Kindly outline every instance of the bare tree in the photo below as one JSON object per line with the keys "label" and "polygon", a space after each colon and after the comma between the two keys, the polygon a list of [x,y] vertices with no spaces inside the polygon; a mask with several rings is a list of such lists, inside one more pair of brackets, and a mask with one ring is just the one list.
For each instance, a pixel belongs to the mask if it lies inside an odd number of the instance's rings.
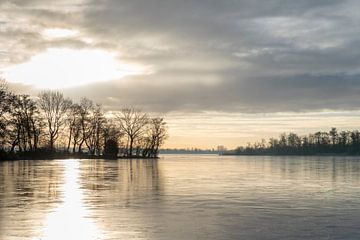
{"label": "bare tree", "polygon": [[72,151],[74,154],[77,145],[79,144],[82,138],[81,137],[81,128],[82,130],[81,123],[81,106],[78,104],[72,104],[68,112],[67,121],[69,133],[68,140],[67,151],[70,152],[70,148],[71,144],[73,146]]}
{"label": "bare tree", "polygon": [[331,138],[332,145],[336,145],[337,143],[338,136],[337,129],[333,127],[333,129],[332,127],[329,133]]}
{"label": "bare tree", "polygon": [[102,105],[97,105],[92,108],[92,110],[89,119],[89,124],[87,137],[86,142],[89,152],[92,155],[99,155],[101,151],[101,145],[102,147],[101,139],[101,135],[105,122],[105,118],[102,111],[101,106]]}
{"label": "bare tree", "polygon": [[151,155],[149,156],[153,157],[157,157],[158,155],[160,146],[164,144],[164,143],[167,138],[167,130],[166,123],[163,118],[154,118],[152,119],[151,120],[151,124],[152,142],[153,140]]}
{"label": "bare tree", "polygon": [[12,153],[17,146],[19,151],[35,151],[38,147],[39,139],[41,131],[41,121],[37,107],[36,102],[27,95],[9,95],[9,101],[10,111],[7,115],[6,124],[6,137],[8,145],[10,145],[10,150]]}
{"label": "bare tree", "polygon": [[9,105],[7,99],[9,94],[8,89],[6,83],[4,79],[0,78],[0,118],[2,118],[5,112],[8,111],[9,107]]}
{"label": "bare tree", "polygon": [[166,124],[163,118],[151,118],[147,126],[147,130],[145,136],[144,135],[142,139],[143,141],[142,153],[143,157],[157,157],[158,155],[160,146],[163,144],[167,137],[167,129]]}
{"label": "bare tree", "polygon": [[41,122],[38,109],[37,110],[36,102],[31,99],[28,95],[19,95],[18,98],[18,114],[21,122],[22,134],[22,139],[25,150],[35,151],[38,146],[39,138],[41,131]]}
{"label": "bare tree", "polygon": [[78,152],[81,153],[82,151],[82,147],[84,143],[88,146],[87,142],[86,142],[89,136],[89,130],[90,126],[89,125],[91,110],[93,109],[93,105],[94,105],[92,101],[86,98],[82,98],[80,104],[80,115],[81,135],[81,140],[78,146]]}
{"label": "bare tree", "polygon": [[120,126],[120,128],[126,135],[128,139],[128,151],[127,155],[131,158],[133,154],[133,150],[134,142],[137,141],[140,136],[144,133],[146,124],[148,123],[148,118],[147,114],[133,108],[127,108],[123,110],[117,115],[117,119]]}
{"label": "bare tree", "polygon": [[29,95],[16,95],[7,90],[5,81],[0,78],[0,154],[6,157],[13,156],[8,152],[22,152],[35,151],[40,147],[48,147],[51,151],[55,151],[55,144],[61,141],[69,152],[72,146],[72,152],[76,152],[76,147],[80,153],[85,144],[90,154],[95,155],[100,155],[103,151],[106,145],[115,147],[122,146],[121,150],[127,156],[132,157],[135,153],[137,156],[152,157],[157,156],[159,147],[163,142],[166,137],[166,128],[165,123],[162,118],[148,118],[147,114],[132,108],[128,108],[121,111],[115,118],[107,117],[103,111],[100,105],[95,104],[87,98],[83,98],[79,104],[73,104],[71,100],[64,97],[62,93],[54,91],[47,91],[40,93],[36,102]]}
{"label": "bare tree", "polygon": [[82,98],[80,104],[81,105],[76,106],[76,111],[75,116],[70,117],[72,122],[73,130],[75,131],[72,135],[74,143],[78,145],[78,152],[82,152],[82,148],[85,143],[88,150],[91,155],[100,154],[103,144],[101,140],[102,134],[102,129],[106,119],[105,118],[100,104],[95,104],[90,100],[86,98]]}
{"label": "bare tree", "polygon": [[6,83],[4,79],[0,78],[0,134],[1,146],[5,145],[4,144],[6,133],[5,134],[6,128],[6,120],[7,122],[5,115],[9,112],[10,108],[9,108],[11,101],[10,103],[9,96],[11,95],[8,91]]}
{"label": "bare tree", "polygon": [[44,91],[39,96],[39,105],[42,112],[47,125],[48,130],[49,142],[49,146],[52,151],[54,151],[54,145],[59,135],[59,132],[65,123],[66,119],[66,113],[72,104],[70,99],[64,98],[63,94],[59,92],[53,91]]}

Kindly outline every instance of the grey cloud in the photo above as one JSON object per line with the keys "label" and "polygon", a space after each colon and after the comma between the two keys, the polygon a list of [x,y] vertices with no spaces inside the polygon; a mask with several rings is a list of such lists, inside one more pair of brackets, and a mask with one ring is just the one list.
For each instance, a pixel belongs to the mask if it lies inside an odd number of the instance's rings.
{"label": "grey cloud", "polygon": [[81,15],[81,10],[87,6],[80,4],[82,0],[73,1],[65,0],[51,2],[43,0],[35,0],[21,1],[11,0],[9,1],[0,1],[0,49],[5,50],[0,60],[0,67],[6,67],[6,65],[16,64],[27,61],[32,56],[51,47],[80,47],[87,44],[77,39],[65,39],[61,41],[57,40],[51,41],[45,39],[40,33],[46,28],[67,28],[80,27]]}
{"label": "grey cloud", "polygon": [[93,96],[94,100],[101,103],[109,110],[118,110],[126,106],[133,105],[149,111],[163,112],[178,111],[233,111],[250,113],[271,112],[292,112],[310,111],[330,109],[335,110],[360,110],[360,100],[358,96],[360,92],[360,75],[351,75],[341,74],[337,75],[308,75],[286,76],[240,79],[236,78],[209,85],[205,81],[179,82],[173,85],[170,81],[166,84],[157,76],[135,79],[121,80],[65,90],[66,94],[72,97]]}
{"label": "grey cloud", "polygon": [[[83,47],[106,48],[119,54],[119,59],[152,66],[154,70],[153,74],[94,84],[77,88],[63,90],[70,96],[79,97],[79,92],[102,103],[109,109],[118,109],[125,105],[136,105],[155,111],[223,111],[258,112],[303,111],[326,109],[348,110],[360,108],[358,97],[360,86],[360,52],[358,48],[360,37],[358,25],[359,19],[357,11],[360,5],[357,1],[319,0],[294,1],[290,0],[247,0],[229,1],[207,0],[202,1],[188,0],[170,0],[166,1],[154,0],[127,0],[77,1],[73,3],[67,0],[57,1],[57,8],[51,7],[46,0],[34,0],[30,1],[9,1],[13,4],[2,5],[15,16],[25,16],[31,29],[26,32],[18,28],[8,28],[0,33],[2,51],[0,65],[11,56],[17,56],[7,62],[16,62],[23,61],[35,53],[50,47],[66,47],[79,48]],[[37,35],[40,29],[48,26],[80,29],[82,34],[94,40],[91,45],[75,37],[63,40],[46,41]],[[67,14],[66,7],[75,11]],[[11,46],[17,46],[18,51],[12,50]],[[0,22],[8,22],[9,18],[4,20],[0,18]]]}
{"label": "grey cloud", "polygon": [[[345,10],[356,4],[336,1],[280,1],[227,1],[130,1],[105,1],[103,7],[99,10],[87,12],[86,17],[88,31],[107,43],[113,42],[108,46],[127,46],[121,49],[123,56],[142,62],[153,63],[160,65],[181,59],[185,61],[191,61],[193,56],[201,55],[208,60],[215,59],[220,62],[225,61],[230,61],[241,66],[246,65],[251,68],[249,74],[260,71],[281,71],[289,68],[298,73],[314,72],[313,67],[323,72],[328,70],[342,72],[343,68],[335,69],[339,64],[341,68],[348,63],[355,66],[359,55],[352,46],[358,41],[358,31],[354,24],[357,20],[347,15],[334,17],[332,12]],[[153,41],[153,45],[169,46],[167,50],[152,48],[141,41]],[[236,59],[232,57],[237,53],[250,55],[246,58]],[[266,48],[268,52],[257,54],[249,54],[255,51],[260,52]],[[282,35],[275,33],[280,30],[284,31]],[[202,67],[200,61],[197,66]],[[344,68],[351,68],[348,64]],[[269,19],[271,24],[266,24]]]}

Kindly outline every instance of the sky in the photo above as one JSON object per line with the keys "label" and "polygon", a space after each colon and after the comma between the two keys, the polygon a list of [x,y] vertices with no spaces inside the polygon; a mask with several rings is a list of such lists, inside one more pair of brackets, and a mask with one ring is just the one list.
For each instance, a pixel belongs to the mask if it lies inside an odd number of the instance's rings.
{"label": "sky", "polygon": [[221,145],[231,148],[264,138],[276,136],[283,132],[296,132],[300,134],[337,127],[341,129],[357,129],[360,125],[360,47],[360,16],[358,12],[360,2],[356,0],[223,0],[55,0],[0,0],[0,75],[7,80],[14,91],[35,94],[44,89],[56,89],[75,99],[85,96],[103,105],[106,110],[116,111],[126,106],[133,106],[156,115],[165,116],[169,126],[169,137],[166,147],[188,147],[211,148]]}

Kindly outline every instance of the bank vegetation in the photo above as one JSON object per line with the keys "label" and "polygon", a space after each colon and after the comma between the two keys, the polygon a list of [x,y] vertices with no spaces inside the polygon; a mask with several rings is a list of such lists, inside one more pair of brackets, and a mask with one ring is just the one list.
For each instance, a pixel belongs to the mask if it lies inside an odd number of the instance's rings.
{"label": "bank vegetation", "polygon": [[78,103],[71,100],[58,91],[45,91],[34,97],[27,95],[20,95],[12,93],[8,88],[5,80],[0,80],[0,159],[32,159],[54,157],[52,158],[83,157],[107,157],[111,158],[124,157],[132,158],[136,157],[149,158],[157,157],[160,149],[167,137],[167,126],[163,117],[152,117],[148,114],[134,108],[124,108],[120,111],[111,113],[105,112],[101,105],[87,98],[82,98]]}

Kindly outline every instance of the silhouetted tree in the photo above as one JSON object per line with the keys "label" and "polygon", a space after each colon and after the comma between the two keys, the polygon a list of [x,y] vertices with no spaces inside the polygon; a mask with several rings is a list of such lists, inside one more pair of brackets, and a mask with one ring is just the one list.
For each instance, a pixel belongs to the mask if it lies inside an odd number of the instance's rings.
{"label": "silhouetted tree", "polygon": [[6,126],[7,125],[6,122],[7,122],[6,115],[9,113],[10,109],[10,104],[11,102],[9,98],[11,94],[8,91],[6,83],[4,79],[0,78],[0,139],[1,149],[5,146]]}
{"label": "silhouetted tree", "polygon": [[6,158],[6,156],[50,156],[48,150],[52,150],[50,155],[54,156],[55,146],[58,141],[69,153],[71,148],[73,153],[77,150],[80,154],[85,145],[89,155],[113,154],[118,146],[123,146],[121,151],[126,152],[125,156],[132,157],[135,151],[136,156],[154,157],[158,155],[159,149],[166,139],[166,124],[163,118],[149,118],[146,114],[132,108],[123,109],[115,118],[106,116],[101,106],[86,98],[82,98],[80,103],[74,103],[69,99],[65,98],[62,93],[54,91],[46,91],[39,94],[38,98],[34,99],[27,95],[15,95],[8,90],[5,81],[0,79],[0,158]]}
{"label": "silhouetted tree", "polygon": [[284,133],[280,135],[279,139],[270,138],[267,145],[262,142],[247,145],[247,147],[238,147],[232,152],[239,154],[279,154],[284,155],[301,154],[305,155],[316,154],[336,154],[340,153],[347,154],[360,154],[360,133],[358,130],[350,131],[341,131],[339,134],[336,128],[332,128],[329,132],[321,132],[321,131],[305,136],[298,136],[297,134],[293,133],[286,134]]}
{"label": "silhouetted tree", "polygon": [[167,137],[167,133],[166,124],[163,118],[152,118],[149,123],[149,127],[148,144],[149,153],[148,154],[144,156],[153,157],[157,157],[159,152],[159,148],[164,142]]}
{"label": "silhouetted tree", "polygon": [[80,117],[81,133],[82,137],[80,142],[78,146],[78,152],[81,153],[82,151],[82,147],[84,143],[88,146],[87,142],[86,142],[89,136],[90,126],[90,114],[94,104],[93,103],[92,101],[86,98],[82,98],[80,104]]}
{"label": "silhouetted tree", "polygon": [[331,128],[330,132],[329,132],[331,139],[332,145],[336,145],[337,144],[338,136],[337,129],[335,128]]}
{"label": "silhouetted tree", "polygon": [[37,150],[39,141],[40,134],[42,129],[41,120],[37,106],[36,102],[27,95],[14,95],[12,101],[11,112],[12,110],[11,119],[9,122],[12,128],[13,134],[17,137],[13,140],[12,151],[16,145],[19,147],[20,151],[33,151]]}
{"label": "silhouetted tree", "polygon": [[123,134],[120,130],[116,125],[113,120],[114,119],[106,119],[102,129],[102,137],[104,144],[109,140],[113,140],[116,141],[120,146],[120,140],[123,135]]}
{"label": "silhouetted tree", "polygon": [[104,156],[107,158],[116,158],[119,150],[117,141],[112,139],[110,139],[105,142],[104,151]]}
{"label": "silhouetted tree", "polygon": [[101,139],[102,135],[101,135],[105,122],[105,118],[104,116],[100,105],[96,105],[92,107],[91,112],[89,117],[87,138],[86,139],[86,144],[91,155],[100,155],[102,144]]}
{"label": "silhouetted tree", "polygon": [[127,142],[128,144],[128,152],[127,154],[130,158],[133,154],[133,146],[135,141],[137,141],[140,136],[144,133],[146,124],[148,123],[148,119],[147,114],[141,112],[141,111],[131,108],[126,108],[121,111],[120,114],[117,115],[117,119],[120,126],[120,129],[125,133],[128,140]]}
{"label": "silhouetted tree", "polygon": [[63,94],[59,92],[53,91],[42,92],[39,96],[39,106],[42,111],[47,126],[49,141],[49,147],[51,151],[54,151],[54,145],[59,135],[61,129],[64,125],[66,120],[66,113],[71,105],[71,100],[64,98]]}
{"label": "silhouetted tree", "polygon": [[76,148],[80,143],[82,139],[82,135],[81,114],[81,107],[79,104],[73,103],[69,109],[67,119],[68,128],[69,132],[67,149],[69,153],[70,152],[70,148],[72,144],[72,152],[75,153],[76,149]]}

